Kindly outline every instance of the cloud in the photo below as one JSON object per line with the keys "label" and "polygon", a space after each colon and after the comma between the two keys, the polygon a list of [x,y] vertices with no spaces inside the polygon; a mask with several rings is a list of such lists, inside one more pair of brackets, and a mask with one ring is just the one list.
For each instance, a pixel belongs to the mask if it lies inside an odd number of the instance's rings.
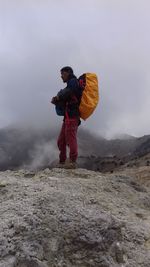
{"label": "cloud", "polygon": [[100,104],[95,113],[83,126],[109,137],[118,133],[125,132],[130,134],[139,135],[145,134],[150,132],[149,116],[150,108],[150,89],[149,71],[150,60],[149,49],[150,45],[149,26],[150,20],[148,11],[150,7],[149,1],[119,1],[115,0],[109,1],[88,0],[88,1],[81,0],[79,5],[77,2],[67,0],[57,1],[52,0],[22,1],[17,0],[9,1],[0,1],[0,35],[1,39],[0,48],[0,80],[1,84],[0,91],[1,95],[0,116],[0,127],[10,124],[17,123],[27,123],[39,127],[54,127],[60,123],[60,118],[56,117],[53,107],[48,102],[55,93],[64,86],[59,76],[59,71],[62,66],[67,65],[72,65],[78,77],[83,72],[93,71],[98,74],[100,86]]}

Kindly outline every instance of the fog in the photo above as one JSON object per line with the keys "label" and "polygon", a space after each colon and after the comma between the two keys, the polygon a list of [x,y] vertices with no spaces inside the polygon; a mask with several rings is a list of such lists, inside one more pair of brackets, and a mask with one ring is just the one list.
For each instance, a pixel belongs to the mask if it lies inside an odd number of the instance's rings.
{"label": "fog", "polygon": [[150,133],[149,112],[150,114],[150,80],[149,76],[150,60],[150,55],[149,51],[150,43],[149,27],[150,23],[150,18],[149,14],[150,2],[147,0],[140,1],[136,0],[111,0],[85,0],[78,1],[60,0],[28,0],[24,1],[6,0],[0,0],[0,91],[1,95],[0,104],[0,128],[13,125],[25,125],[43,128],[57,128],[61,123],[61,118],[56,116],[54,108],[50,103],[50,99],[64,86],[60,77],[60,70],[63,66],[68,65],[72,66],[76,75],[78,76],[85,72],[96,72],[99,78],[100,96],[100,104],[91,118],[85,122],[82,123],[82,127],[101,135],[108,137],[112,137],[121,133],[125,133],[138,136]]}

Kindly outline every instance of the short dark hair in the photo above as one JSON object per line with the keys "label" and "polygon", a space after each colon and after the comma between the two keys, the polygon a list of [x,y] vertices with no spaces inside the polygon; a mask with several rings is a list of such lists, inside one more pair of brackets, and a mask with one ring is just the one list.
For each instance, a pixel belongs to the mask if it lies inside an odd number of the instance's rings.
{"label": "short dark hair", "polygon": [[72,68],[70,66],[66,66],[62,68],[61,71],[61,72],[65,71],[63,72],[69,72],[67,73],[73,74],[74,73]]}

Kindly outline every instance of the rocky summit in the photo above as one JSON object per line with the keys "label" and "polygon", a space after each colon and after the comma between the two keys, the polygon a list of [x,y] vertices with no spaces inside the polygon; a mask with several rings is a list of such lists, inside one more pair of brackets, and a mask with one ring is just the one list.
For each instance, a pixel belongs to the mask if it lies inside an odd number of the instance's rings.
{"label": "rocky summit", "polygon": [[91,171],[84,169],[68,170],[56,169],[32,172],[22,170],[16,171],[6,171],[0,173],[0,267],[91,267],[150,267],[150,170],[148,165],[145,169],[139,169],[138,172],[133,169],[128,172],[122,171],[110,174]]}

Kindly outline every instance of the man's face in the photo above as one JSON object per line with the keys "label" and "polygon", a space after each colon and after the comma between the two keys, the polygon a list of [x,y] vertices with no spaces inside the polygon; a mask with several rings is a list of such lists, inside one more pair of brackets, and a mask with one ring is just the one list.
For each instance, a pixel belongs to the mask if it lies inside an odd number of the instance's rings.
{"label": "man's face", "polygon": [[64,83],[68,81],[69,79],[69,73],[65,71],[62,71],[61,73],[61,77]]}

